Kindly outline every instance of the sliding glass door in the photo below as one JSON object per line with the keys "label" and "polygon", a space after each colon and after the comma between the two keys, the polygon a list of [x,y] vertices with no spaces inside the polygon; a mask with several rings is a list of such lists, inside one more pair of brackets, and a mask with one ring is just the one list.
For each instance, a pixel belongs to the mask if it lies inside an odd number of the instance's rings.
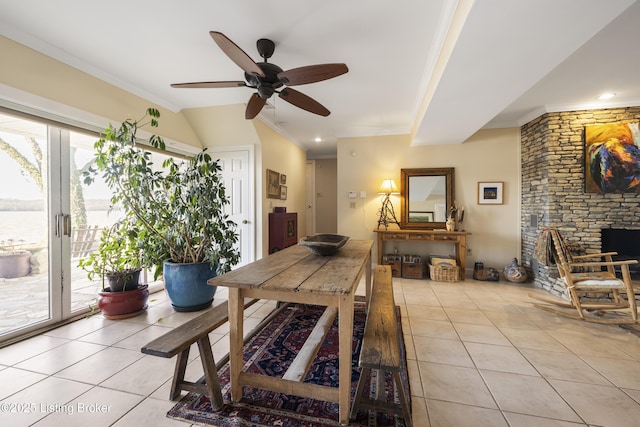
{"label": "sliding glass door", "polygon": [[109,212],[108,200],[110,192],[100,180],[88,186],[83,182],[82,172],[91,163],[96,135],[86,134],[0,112],[0,341],[71,317],[81,312],[90,310],[96,301],[97,291],[101,289],[101,280],[89,281],[84,271],[78,268],[78,260],[97,248],[101,229],[117,220],[118,211]]}
{"label": "sliding glass door", "polygon": [[48,175],[50,155],[47,139],[47,125],[7,115],[0,115],[0,334],[10,334],[15,331],[48,321],[54,317],[52,310],[52,288],[49,278],[51,249],[49,211],[49,179]]}

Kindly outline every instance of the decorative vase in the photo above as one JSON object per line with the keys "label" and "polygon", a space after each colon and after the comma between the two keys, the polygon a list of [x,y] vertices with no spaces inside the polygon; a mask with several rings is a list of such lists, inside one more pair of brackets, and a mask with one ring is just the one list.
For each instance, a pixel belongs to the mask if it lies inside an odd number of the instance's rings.
{"label": "decorative vase", "polygon": [[148,285],[138,285],[136,289],[127,291],[113,292],[108,288],[98,293],[98,306],[101,310],[104,317],[112,320],[128,318],[136,316],[145,310],[149,294]]}
{"label": "decorative vase", "polygon": [[445,224],[446,226],[446,230],[449,231],[455,231],[455,220],[452,218],[448,218]]}
{"label": "decorative vase", "polygon": [[31,265],[30,260],[31,256],[31,252],[27,251],[19,251],[19,252],[4,254],[0,254],[0,278],[16,278],[29,275],[31,271]]}
{"label": "decorative vase", "polygon": [[527,280],[527,274],[526,269],[518,264],[518,258],[513,258],[512,262],[504,268],[503,272],[506,279],[512,282],[520,283]]}
{"label": "decorative vase", "polygon": [[165,259],[163,266],[163,272],[165,288],[175,310],[181,312],[188,312],[202,310],[209,307],[212,303],[217,287],[208,285],[207,280],[216,276],[216,267],[212,268],[208,262],[202,263],[175,263]]}

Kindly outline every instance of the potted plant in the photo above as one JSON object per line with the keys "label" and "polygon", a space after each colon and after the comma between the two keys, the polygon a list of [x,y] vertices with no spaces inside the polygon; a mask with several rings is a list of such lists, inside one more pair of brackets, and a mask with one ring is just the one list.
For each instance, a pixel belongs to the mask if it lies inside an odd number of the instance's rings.
{"label": "potted plant", "polygon": [[30,260],[31,256],[31,252],[19,248],[17,242],[13,239],[9,239],[0,241],[0,278],[16,278],[25,276],[30,274],[31,270],[31,265]]}
{"label": "potted plant", "polygon": [[[149,108],[143,118],[136,120],[128,119],[117,127],[110,125],[95,145],[95,165],[85,173],[85,181],[90,183],[96,174],[100,174],[113,193],[111,204],[120,206],[136,234],[143,265],[156,266],[155,278],[162,272],[166,289],[175,309],[179,311],[193,311],[211,306],[216,288],[207,285],[206,281],[210,278],[228,271],[238,262],[236,224],[229,219],[225,209],[229,202],[222,179],[220,165],[204,149],[194,157],[182,162],[169,158],[160,166],[153,164],[150,153],[138,139],[138,129],[145,126],[158,127],[159,110]],[[147,143],[156,150],[165,150],[165,143],[161,137],[152,134]]]}
{"label": "potted plant", "polygon": [[93,280],[97,274],[102,278],[102,289],[98,294],[98,306],[106,318],[123,318],[135,316],[144,310],[149,294],[147,285],[138,283],[143,264],[140,246],[137,240],[137,234],[127,216],[113,225],[102,230],[98,249],[87,257],[79,260],[78,266],[87,271],[89,280]]}
{"label": "potted plant", "polygon": [[127,229],[129,224],[126,218],[102,229],[98,248],[87,257],[78,260],[78,266],[87,271],[89,280],[93,280],[96,275],[102,277],[103,290],[117,292],[132,290],[137,287],[142,266],[141,252],[134,239],[134,235]]}

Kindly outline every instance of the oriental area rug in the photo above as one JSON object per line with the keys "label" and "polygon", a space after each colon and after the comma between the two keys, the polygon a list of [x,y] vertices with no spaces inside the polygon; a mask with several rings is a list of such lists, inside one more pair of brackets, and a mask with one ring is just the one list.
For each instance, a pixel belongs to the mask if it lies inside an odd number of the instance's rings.
{"label": "oriental area rug", "polygon": [[[339,409],[336,403],[289,395],[245,386],[243,390],[243,399],[236,404],[230,402],[229,366],[227,362],[218,372],[225,404],[219,412],[213,411],[208,398],[196,393],[189,393],[167,413],[168,417],[203,425],[230,427],[269,427],[273,426],[290,427],[314,427],[339,426],[338,417]],[[244,348],[244,371],[282,377],[323,312],[325,307],[309,305],[291,305],[281,312],[259,332],[246,342]],[[337,387],[338,369],[338,320],[336,317],[304,381],[311,383]],[[354,310],[354,328],[351,384],[352,402],[360,374],[358,362],[366,317],[365,305],[356,303]],[[369,411],[360,410],[356,418],[350,421],[351,426],[405,427],[402,417]],[[404,343],[401,338],[401,354],[404,361],[402,376],[406,395],[410,397]],[[386,379],[387,398],[399,403],[398,394],[389,375]],[[376,377],[374,371],[365,391],[371,398],[375,398]],[[401,327],[398,309],[398,327]]]}

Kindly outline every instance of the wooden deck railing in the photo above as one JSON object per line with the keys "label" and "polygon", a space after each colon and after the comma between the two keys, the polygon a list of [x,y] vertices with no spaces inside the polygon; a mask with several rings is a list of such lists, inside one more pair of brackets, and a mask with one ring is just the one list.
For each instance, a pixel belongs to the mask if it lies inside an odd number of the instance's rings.
{"label": "wooden deck railing", "polygon": [[99,241],[99,233],[101,229],[98,225],[90,226],[72,229],[71,244],[71,258],[81,258],[89,255],[89,254],[97,249]]}

